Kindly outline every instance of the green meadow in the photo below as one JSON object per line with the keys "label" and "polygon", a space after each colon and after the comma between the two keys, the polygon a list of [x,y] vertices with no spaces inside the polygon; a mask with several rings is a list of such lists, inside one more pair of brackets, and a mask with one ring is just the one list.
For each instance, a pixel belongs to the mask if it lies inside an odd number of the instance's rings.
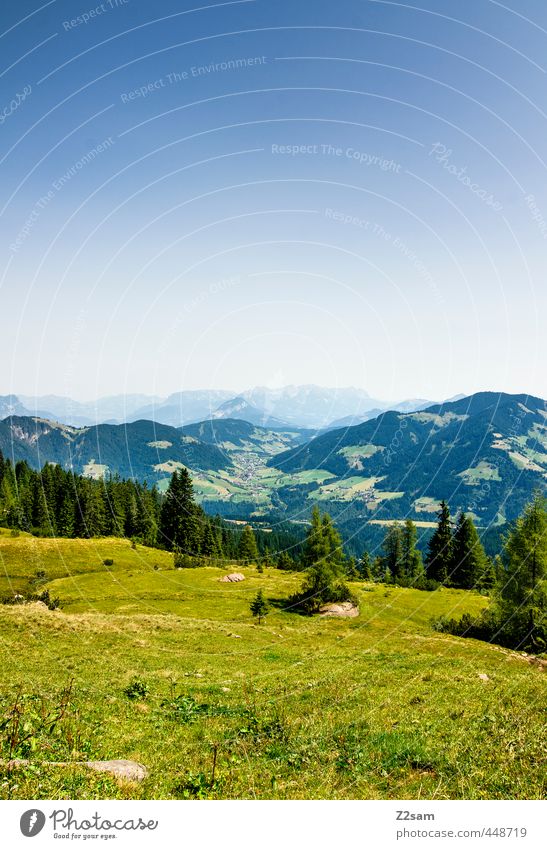
{"label": "green meadow", "polygon": [[[544,798],[546,794],[547,707],[545,670],[540,661],[484,643],[435,632],[430,622],[442,614],[477,613],[488,601],[477,593],[443,589],[431,593],[362,583],[352,584],[361,609],[356,619],[306,618],[283,608],[283,601],[300,586],[300,574],[229,566],[245,573],[244,583],[220,583],[225,570],[214,568],[174,570],[172,555],[118,539],[51,540],[0,532],[0,594],[43,592],[60,599],[61,609],[49,610],[42,604],[0,605],[0,738],[4,762],[10,756],[29,760],[21,769],[0,768],[0,798],[42,798],[479,799]],[[145,764],[150,774],[142,784],[118,784],[112,777],[88,772],[78,761],[127,758]],[[272,606],[264,624],[254,622],[248,606],[260,588]],[[48,760],[73,763],[68,768],[48,765]]]}

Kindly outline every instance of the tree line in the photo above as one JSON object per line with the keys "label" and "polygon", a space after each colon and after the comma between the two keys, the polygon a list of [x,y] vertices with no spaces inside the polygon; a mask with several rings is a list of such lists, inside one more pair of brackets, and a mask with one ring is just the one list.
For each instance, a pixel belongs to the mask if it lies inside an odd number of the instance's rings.
{"label": "tree line", "polygon": [[13,465],[9,459],[5,459],[0,452],[0,524],[40,536],[80,537],[87,538],[101,536],[135,537],[152,546],[157,541],[160,497],[156,488],[130,480],[111,479],[102,481],[78,475],[55,464],[47,464],[39,471],[32,468],[23,460]]}
{"label": "tree line", "polygon": [[195,501],[191,477],[185,468],[173,472],[165,495],[160,493],[157,487],[117,477],[97,480],[77,474],[56,464],[47,464],[40,470],[33,469],[24,460],[14,464],[0,452],[0,525],[44,537],[88,538],[110,536],[130,538],[143,544],[175,551],[176,566],[194,566],[217,559],[232,559],[291,568],[294,561],[287,551],[299,552],[301,540],[288,530],[274,529],[270,534],[263,531],[254,532],[248,525],[237,529],[217,516],[209,516]]}
{"label": "tree line", "polygon": [[381,548],[381,553],[372,561],[366,550],[357,564],[357,571],[362,579],[432,590],[441,585],[457,588],[489,590],[495,582],[496,562],[486,555],[472,517],[462,511],[454,524],[448,506],[443,500],[438,515],[438,523],[429,541],[424,559],[417,545],[418,531],[414,522],[408,518],[403,524],[395,522],[388,526]]}
{"label": "tree line", "polygon": [[[490,606],[477,618],[465,613],[459,620],[443,618],[436,623],[437,629],[460,636],[471,637],[496,643],[514,649],[520,649],[534,653],[547,652],[547,499],[540,492],[536,494],[506,535],[502,551],[495,561]],[[463,572],[466,581],[470,581],[472,576],[467,568]]]}

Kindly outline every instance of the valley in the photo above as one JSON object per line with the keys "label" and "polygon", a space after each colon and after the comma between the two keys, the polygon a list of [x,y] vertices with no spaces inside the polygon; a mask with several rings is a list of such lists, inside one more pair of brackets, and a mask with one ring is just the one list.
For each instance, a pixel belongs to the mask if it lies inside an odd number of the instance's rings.
{"label": "valley", "polygon": [[116,475],[155,484],[164,492],[173,470],[186,466],[192,473],[196,495],[206,510],[229,518],[272,521],[307,520],[315,503],[329,510],[349,537],[357,535],[361,545],[374,537],[374,526],[369,524],[410,517],[423,524],[434,518],[443,497],[448,501],[453,514],[465,509],[482,529],[499,528],[516,517],[536,487],[544,487],[547,474],[547,405],[542,399],[499,393],[481,393],[416,412],[389,411],[361,424],[321,432],[306,428],[269,428],[237,419],[210,419],[176,428],[144,420],[123,424],[77,428],[37,417],[11,416],[0,421],[0,450],[15,461],[25,459],[36,469],[48,461],[98,479]]}

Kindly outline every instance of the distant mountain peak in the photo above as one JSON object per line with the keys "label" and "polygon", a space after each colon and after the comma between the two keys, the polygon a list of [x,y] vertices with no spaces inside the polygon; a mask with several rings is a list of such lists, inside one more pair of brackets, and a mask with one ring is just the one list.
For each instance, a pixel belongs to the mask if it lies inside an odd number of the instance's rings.
{"label": "distant mountain peak", "polygon": [[212,413],[211,417],[213,420],[222,419],[239,419],[263,427],[285,428],[290,426],[286,422],[270,415],[267,411],[256,406],[251,403],[242,396],[238,396],[223,403]]}

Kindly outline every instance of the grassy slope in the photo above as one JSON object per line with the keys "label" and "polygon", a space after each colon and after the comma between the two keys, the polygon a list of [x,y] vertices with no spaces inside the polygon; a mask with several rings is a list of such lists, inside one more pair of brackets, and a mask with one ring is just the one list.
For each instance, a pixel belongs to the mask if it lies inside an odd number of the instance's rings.
{"label": "grassy slope", "polygon": [[[1,535],[2,565],[17,581],[41,568],[53,579],[47,587],[62,600],[64,610],[51,612],[37,606],[0,608],[0,709],[4,713],[19,687],[53,704],[63,686],[74,677],[74,702],[69,718],[81,757],[137,759],[151,768],[145,785],[123,789],[104,777],[35,766],[11,776],[0,772],[0,796],[22,798],[140,796],[144,798],[190,796],[255,798],[535,798],[545,796],[545,777],[540,765],[546,756],[545,674],[525,659],[479,642],[437,634],[430,629],[429,620],[440,613],[478,610],[485,602],[480,596],[459,591],[430,593],[355,584],[362,611],[358,620],[307,619],[274,608],[263,626],[252,624],[248,603],[260,586],[270,598],[283,598],[299,584],[300,576],[271,571],[261,575],[247,568],[245,583],[219,584],[220,569],[173,571],[168,555],[140,548],[134,552],[127,541],[47,541]],[[176,692],[209,706],[208,715],[191,708],[177,721],[162,702],[169,696],[174,681]],[[66,742],[41,736],[32,759],[66,759]],[[130,701],[122,691],[135,677],[147,682],[151,691],[145,701]],[[214,785],[209,788],[215,744],[219,749]],[[115,559],[112,568],[101,566],[105,556]]]}

